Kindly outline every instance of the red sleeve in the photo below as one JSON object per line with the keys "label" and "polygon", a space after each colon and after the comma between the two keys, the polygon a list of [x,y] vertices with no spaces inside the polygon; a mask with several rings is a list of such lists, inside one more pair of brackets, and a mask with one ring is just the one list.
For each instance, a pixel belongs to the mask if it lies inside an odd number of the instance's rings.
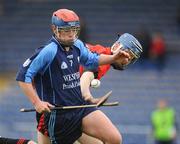
{"label": "red sleeve", "polygon": [[[110,49],[109,47],[105,47],[101,45],[93,45],[87,44],[87,46],[91,52],[94,52],[100,54],[105,54],[110,55],[111,53]],[[107,72],[110,68],[110,64],[106,65],[103,65],[98,67],[98,69],[95,73],[95,78],[100,79],[106,74],[104,73],[108,73]],[[81,76],[83,72],[84,70],[84,69],[81,65],[80,68],[80,72]]]}
{"label": "red sleeve", "polygon": [[111,53],[111,51],[109,47],[105,47],[101,45],[93,45],[87,44],[88,47],[91,52],[95,52],[99,54],[106,54],[110,55]]}

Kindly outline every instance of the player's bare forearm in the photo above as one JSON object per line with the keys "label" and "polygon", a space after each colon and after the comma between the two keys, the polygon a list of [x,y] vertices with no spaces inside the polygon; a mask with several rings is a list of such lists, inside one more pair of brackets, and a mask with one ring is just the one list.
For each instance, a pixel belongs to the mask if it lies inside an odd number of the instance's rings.
{"label": "player's bare forearm", "polygon": [[29,99],[33,105],[34,105],[40,101],[40,100],[36,92],[33,87],[32,83],[19,82],[19,84],[21,88],[25,94]]}
{"label": "player's bare forearm", "polygon": [[32,83],[19,82],[19,86],[20,86],[24,93],[29,99],[33,105],[39,101],[40,101],[40,100],[36,92],[33,87]]}
{"label": "player's bare forearm", "polygon": [[109,55],[101,54],[99,57],[99,65],[110,64],[115,60],[113,56],[114,55]]}
{"label": "player's bare forearm", "polygon": [[85,100],[87,100],[91,98],[92,98],[92,96],[90,92],[90,88],[89,90],[90,86],[90,84],[93,79],[94,79],[94,75],[93,72],[89,71],[87,71],[83,73],[80,79],[81,88],[82,96],[83,96]]}
{"label": "player's bare forearm", "polygon": [[127,52],[119,50],[118,52],[112,55],[109,55],[101,54],[99,58],[99,65],[110,64],[114,62],[116,62],[114,61],[118,59],[127,60],[130,56]]}
{"label": "player's bare forearm", "polygon": [[36,91],[33,86],[32,83],[19,82],[19,84],[21,88],[25,94],[29,99],[34,106],[37,112],[41,113],[46,111],[49,112],[50,112],[50,108],[53,107],[54,107],[54,106],[47,102],[45,102],[41,101],[36,92]]}

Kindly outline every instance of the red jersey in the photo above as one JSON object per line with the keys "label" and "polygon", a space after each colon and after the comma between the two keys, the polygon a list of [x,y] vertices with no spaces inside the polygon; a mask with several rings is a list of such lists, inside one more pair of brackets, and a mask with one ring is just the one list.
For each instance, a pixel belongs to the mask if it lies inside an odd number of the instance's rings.
{"label": "red jersey", "polygon": [[[87,46],[91,52],[94,52],[100,54],[104,54],[111,55],[111,51],[109,47],[105,47],[101,45],[93,45],[87,44]],[[98,67],[98,70],[94,72],[95,78],[97,79],[101,79],[110,68],[110,64],[106,64],[108,65],[103,65]],[[80,70],[81,76],[84,70],[83,66],[80,66]]]}

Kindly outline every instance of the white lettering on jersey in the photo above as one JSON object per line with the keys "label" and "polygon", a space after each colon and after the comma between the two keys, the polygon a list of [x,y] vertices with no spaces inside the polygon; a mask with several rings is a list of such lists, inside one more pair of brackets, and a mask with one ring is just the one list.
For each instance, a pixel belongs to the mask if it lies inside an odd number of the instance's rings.
{"label": "white lettering on jersey", "polygon": [[61,65],[61,69],[67,69],[68,68],[67,64],[63,61]]}
{"label": "white lettering on jersey", "polygon": [[65,75],[63,77],[66,82],[70,82],[70,81],[79,79],[80,78],[80,74],[81,73],[77,72],[76,73]]}
{"label": "white lettering on jersey", "polygon": [[63,89],[69,89],[74,88],[80,86],[80,82],[78,81],[74,81],[76,82],[71,82],[71,84],[66,85],[68,84],[63,84]]}
{"label": "white lettering on jersey", "polygon": [[69,60],[71,67],[73,66],[73,60]]}
{"label": "white lettering on jersey", "polygon": [[31,61],[32,60],[28,59],[23,63],[23,67],[24,67],[28,66],[31,62]]}
{"label": "white lettering on jersey", "polygon": [[66,83],[63,83],[63,89],[69,89],[74,88],[80,86],[80,74],[81,73],[77,72],[76,73],[65,75],[63,77]]}

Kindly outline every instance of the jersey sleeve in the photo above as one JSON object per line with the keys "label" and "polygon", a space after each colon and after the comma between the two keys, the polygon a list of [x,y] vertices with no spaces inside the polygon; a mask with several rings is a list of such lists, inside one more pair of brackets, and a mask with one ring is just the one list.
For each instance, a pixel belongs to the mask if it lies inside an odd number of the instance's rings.
{"label": "jersey sleeve", "polygon": [[97,45],[86,44],[88,48],[91,52],[95,52],[99,54],[104,54],[111,55],[111,51],[110,47],[105,47],[101,45],[97,44]]}
{"label": "jersey sleeve", "polygon": [[94,53],[90,52],[83,42],[79,40],[76,40],[74,44],[78,49],[79,47],[80,53],[80,63],[85,67],[87,68],[85,69],[91,69],[89,70],[97,69],[99,64],[99,55],[96,53]]}
{"label": "jersey sleeve", "polygon": [[57,50],[57,45],[54,43],[50,43],[49,45],[45,46],[42,50],[26,60],[23,65],[20,69],[17,75],[16,79],[17,81],[21,81],[29,83],[31,83],[34,77],[37,73],[41,74],[45,72],[45,71],[53,60],[56,54]]}

